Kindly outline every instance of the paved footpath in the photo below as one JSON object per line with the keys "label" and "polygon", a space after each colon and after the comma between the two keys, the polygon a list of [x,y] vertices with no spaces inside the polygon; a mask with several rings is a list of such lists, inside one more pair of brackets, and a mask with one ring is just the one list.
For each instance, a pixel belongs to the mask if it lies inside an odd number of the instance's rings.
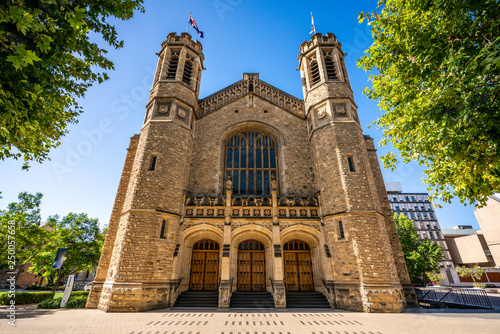
{"label": "paved footpath", "polygon": [[301,310],[286,311],[252,310],[209,311],[205,310],[159,310],[135,313],[107,313],[97,310],[78,309],[38,310],[32,305],[16,308],[16,327],[9,326],[6,319],[7,311],[5,307],[0,308],[3,319],[0,319],[0,333],[19,333],[28,334],[32,333],[79,334],[200,334],[378,334],[411,333],[482,333],[500,333],[500,310],[433,310],[413,309],[401,314],[387,314],[363,313],[334,310],[321,311]]}

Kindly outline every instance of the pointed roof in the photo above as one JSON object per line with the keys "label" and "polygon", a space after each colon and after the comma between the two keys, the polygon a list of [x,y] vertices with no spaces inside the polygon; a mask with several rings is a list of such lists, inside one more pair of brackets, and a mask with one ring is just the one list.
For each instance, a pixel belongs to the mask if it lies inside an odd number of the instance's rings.
{"label": "pointed roof", "polygon": [[254,94],[267,101],[299,117],[304,118],[304,104],[303,100],[297,98],[259,79],[259,73],[243,73],[243,79],[216,92],[202,99],[198,100],[198,109],[196,113],[198,118],[204,117],[206,115],[215,111],[237,99],[249,94]]}

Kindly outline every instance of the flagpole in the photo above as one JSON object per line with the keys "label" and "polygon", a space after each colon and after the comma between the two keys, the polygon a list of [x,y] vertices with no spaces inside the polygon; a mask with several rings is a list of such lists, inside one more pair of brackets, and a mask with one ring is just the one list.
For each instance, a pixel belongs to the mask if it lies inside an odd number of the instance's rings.
{"label": "flagpole", "polygon": [[[186,34],[188,32],[189,26],[189,18],[188,21],[186,29]],[[192,13],[193,12],[190,12],[190,18]]]}

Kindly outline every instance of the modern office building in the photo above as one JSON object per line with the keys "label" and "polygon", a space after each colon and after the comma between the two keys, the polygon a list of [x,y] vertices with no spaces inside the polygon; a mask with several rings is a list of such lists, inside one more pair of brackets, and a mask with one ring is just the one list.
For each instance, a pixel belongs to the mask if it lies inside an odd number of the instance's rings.
{"label": "modern office building", "polygon": [[453,263],[445,241],[435,212],[431,202],[429,201],[427,193],[404,193],[402,187],[401,182],[386,182],[385,184],[391,208],[395,214],[403,214],[413,221],[421,239],[429,239],[437,243],[442,247],[443,253],[443,260],[440,267],[453,267]]}

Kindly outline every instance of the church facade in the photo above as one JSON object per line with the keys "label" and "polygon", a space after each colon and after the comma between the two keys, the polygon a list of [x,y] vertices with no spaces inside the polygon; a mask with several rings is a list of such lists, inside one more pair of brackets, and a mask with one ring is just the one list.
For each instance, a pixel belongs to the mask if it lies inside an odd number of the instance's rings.
{"label": "church facade", "polygon": [[333,34],[316,34],[300,45],[299,62],[304,100],[292,96],[259,79],[258,73],[245,73],[241,80],[202,99],[198,97],[204,57],[201,44],[186,33],[170,33],[162,44],[156,72],[141,132],[131,138],[97,273],[86,307],[115,312],[139,311],[172,306],[182,291],[218,291],[218,308],[228,308],[234,291],[271,292],[276,309],[287,307],[287,293],[316,291],[324,294],[332,308],[370,312],[400,312],[415,302],[372,139],[363,135],[345,65],[341,45]]}

